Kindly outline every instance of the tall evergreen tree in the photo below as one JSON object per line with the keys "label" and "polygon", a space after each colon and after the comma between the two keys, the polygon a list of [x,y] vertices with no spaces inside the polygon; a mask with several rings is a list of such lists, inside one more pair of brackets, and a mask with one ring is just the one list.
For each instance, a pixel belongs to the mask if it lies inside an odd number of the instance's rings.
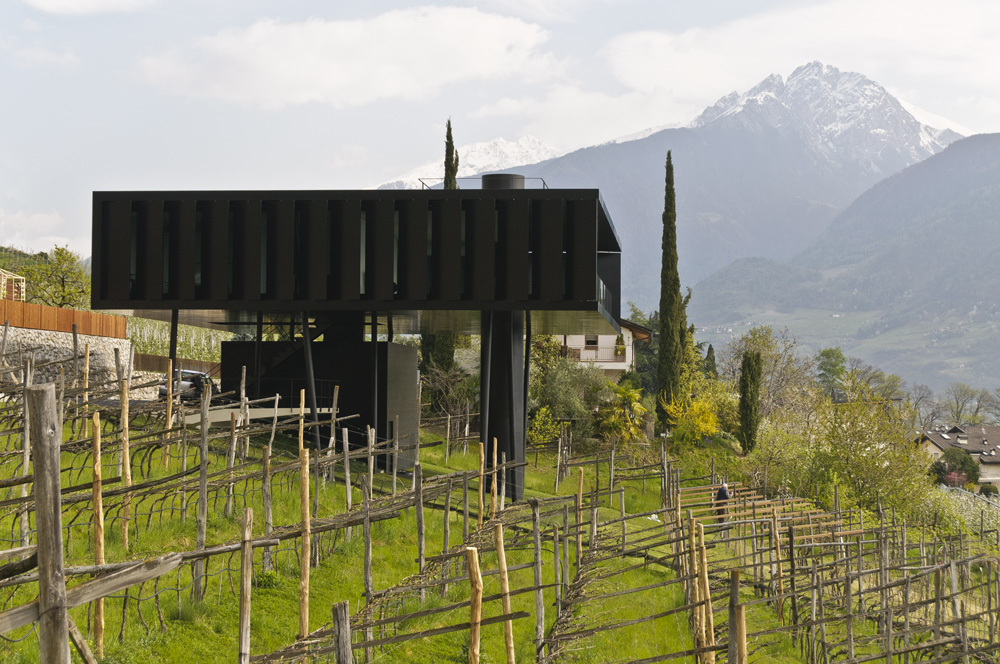
{"label": "tall evergreen tree", "polygon": [[[451,369],[454,363],[454,352],[456,340],[456,335],[451,333],[440,333],[438,334],[422,334],[421,339],[421,370],[426,372],[428,366],[432,363],[441,369],[447,371]],[[445,152],[444,167],[444,181],[443,188],[447,190],[458,190],[457,177],[459,161],[458,153],[455,149],[453,140],[451,122],[449,117],[446,124]]]}
{"label": "tall evergreen tree", "polygon": [[446,190],[453,190],[458,189],[457,178],[459,159],[458,153],[454,146],[452,135],[452,129],[449,117],[446,124],[445,158],[444,163],[444,179],[443,188]]}
{"label": "tall evergreen tree", "polygon": [[760,351],[744,350],[742,357],[739,381],[739,389],[740,397],[738,407],[740,425],[738,435],[744,455],[750,452],[755,448],[757,433],[760,421],[760,395],[762,372],[762,357]]}
{"label": "tall evergreen tree", "polygon": [[674,423],[668,421],[664,405],[672,402],[680,397],[680,380],[682,369],[687,328],[685,308],[686,300],[681,294],[678,264],[676,226],[676,211],[672,155],[668,150],[666,163],[664,211],[662,217],[662,246],[661,287],[659,311],[659,341],[657,375],[657,383],[660,395],[657,410],[664,425],[669,426]]}
{"label": "tall evergreen tree", "polygon": [[709,344],[703,363],[704,372],[707,377],[712,378],[718,378],[718,372],[713,345]]}

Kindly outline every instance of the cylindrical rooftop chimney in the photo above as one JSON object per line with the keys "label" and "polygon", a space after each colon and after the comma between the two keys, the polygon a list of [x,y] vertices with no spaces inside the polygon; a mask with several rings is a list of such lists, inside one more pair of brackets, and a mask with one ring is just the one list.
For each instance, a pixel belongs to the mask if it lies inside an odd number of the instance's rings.
{"label": "cylindrical rooftop chimney", "polygon": [[490,174],[482,176],[482,189],[486,190],[509,189],[524,189],[525,178],[523,175],[502,173],[504,174]]}

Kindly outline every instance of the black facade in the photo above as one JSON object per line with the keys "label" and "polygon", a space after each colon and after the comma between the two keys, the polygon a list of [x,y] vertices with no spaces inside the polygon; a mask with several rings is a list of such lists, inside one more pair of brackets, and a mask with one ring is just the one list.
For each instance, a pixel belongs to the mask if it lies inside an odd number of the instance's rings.
{"label": "black facade", "polygon": [[[619,327],[621,268],[620,242],[597,190],[487,189],[482,190],[99,192],[93,193],[93,308],[105,310],[132,310],[139,316],[242,331],[309,321],[312,362],[302,334],[302,351],[256,343],[251,364],[246,348],[231,347],[224,356],[224,388],[245,363],[259,395],[268,381],[283,380],[283,373],[313,367],[312,396],[352,373],[347,370],[363,356],[372,387],[340,392],[369,393],[370,404],[358,404],[357,412],[369,413],[380,438],[388,435],[387,413],[395,392],[378,386],[409,383],[409,359],[392,362],[392,343],[379,369],[379,353],[357,350],[371,345],[373,325],[382,334],[453,332],[483,335],[483,434],[489,446],[494,436],[510,460],[523,461],[525,422],[525,334],[602,333]],[[518,499],[523,485],[520,473],[514,473],[507,494]],[[284,359],[272,367],[275,355]]]}

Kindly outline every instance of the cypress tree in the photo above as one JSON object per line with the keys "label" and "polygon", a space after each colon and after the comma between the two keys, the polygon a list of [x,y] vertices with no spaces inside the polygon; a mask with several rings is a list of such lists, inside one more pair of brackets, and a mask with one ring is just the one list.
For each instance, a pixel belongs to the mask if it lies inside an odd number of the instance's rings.
{"label": "cypress tree", "polygon": [[662,242],[661,287],[659,311],[659,341],[657,375],[657,382],[660,398],[657,404],[658,413],[665,426],[670,426],[662,402],[670,403],[679,397],[680,379],[684,354],[684,345],[687,329],[684,299],[681,294],[676,241],[676,212],[672,156],[668,150],[666,164],[664,210],[662,216]]}
{"label": "cypress tree", "polygon": [[[431,362],[443,370],[450,370],[454,364],[454,351],[456,339],[456,335],[452,333],[441,333],[439,334],[422,334],[421,339],[421,370],[426,371]],[[444,181],[443,188],[447,190],[458,190],[457,177],[459,161],[458,153],[454,146],[450,117],[446,124],[445,154],[444,165]]]}
{"label": "cypress tree", "polygon": [[711,343],[709,344],[703,364],[705,375],[710,378],[718,378],[718,373],[714,349]]}
{"label": "cypress tree", "polygon": [[762,375],[762,357],[759,351],[745,350],[742,354],[739,382],[740,398],[738,408],[740,425],[738,435],[744,455],[754,450],[760,419],[759,407],[760,399],[760,387]]}
{"label": "cypress tree", "polygon": [[444,163],[444,179],[443,188],[446,190],[453,190],[458,189],[457,178],[459,159],[458,153],[454,147],[450,117],[446,124],[445,158]]}

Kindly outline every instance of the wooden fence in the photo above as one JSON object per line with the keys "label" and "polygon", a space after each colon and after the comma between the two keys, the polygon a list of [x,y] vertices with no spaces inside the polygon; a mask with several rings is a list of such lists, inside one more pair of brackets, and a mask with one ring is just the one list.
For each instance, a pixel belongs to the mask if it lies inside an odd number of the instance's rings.
{"label": "wooden fence", "polygon": [[[169,357],[147,354],[136,352],[134,359],[134,368],[138,371],[161,373],[165,374],[168,370]],[[178,358],[176,365],[186,370],[202,371],[216,377],[220,374],[220,363],[216,362]]]}
{"label": "wooden fence", "polygon": [[125,317],[102,314],[86,311],[68,309],[8,300],[0,300],[0,323],[7,321],[11,327],[71,333],[75,324],[79,334],[124,339],[127,331]]}

